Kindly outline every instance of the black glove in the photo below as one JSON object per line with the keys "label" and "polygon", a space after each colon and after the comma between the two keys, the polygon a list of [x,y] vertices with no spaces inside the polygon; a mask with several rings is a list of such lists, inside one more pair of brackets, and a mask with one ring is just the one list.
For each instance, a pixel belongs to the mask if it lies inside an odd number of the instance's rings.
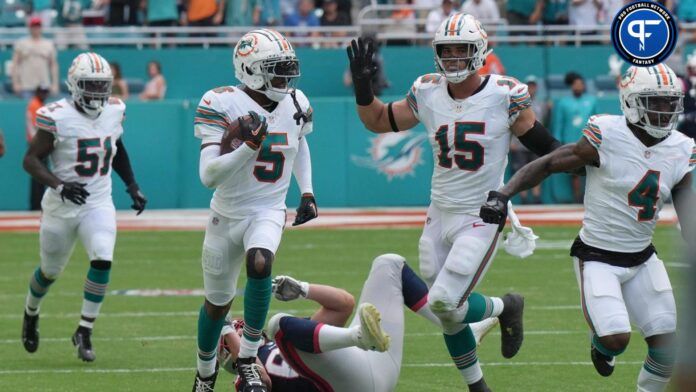
{"label": "black glove", "polygon": [[146,208],[147,200],[145,196],[141,191],[137,183],[133,183],[127,187],[126,191],[130,196],[133,202],[131,206],[132,209],[138,211],[136,215],[140,215]]}
{"label": "black glove", "polygon": [[254,149],[258,149],[267,135],[267,129],[268,125],[265,118],[253,111],[249,111],[249,115],[251,118],[249,119],[244,116],[238,118],[238,122],[240,127],[241,138]]}
{"label": "black glove", "polygon": [[374,99],[374,95],[372,87],[372,80],[377,71],[377,67],[373,61],[374,49],[374,42],[370,39],[364,40],[362,37],[355,40],[351,40],[351,45],[347,47],[347,51],[348,55],[357,104],[361,106],[368,106]]}
{"label": "black glove", "polygon": [[507,205],[510,197],[497,191],[490,191],[487,200],[481,208],[480,211],[480,216],[485,223],[492,224],[499,224],[499,228],[498,231],[501,232],[506,223],[507,215]]}
{"label": "black glove", "polygon": [[86,184],[82,183],[74,182],[64,182],[55,189],[58,190],[61,196],[63,203],[67,199],[77,205],[81,205],[85,204],[87,197],[91,194],[85,190]]}
{"label": "black glove", "polygon": [[313,195],[309,193],[302,195],[300,205],[296,210],[297,214],[296,215],[295,220],[291,226],[295,226],[303,224],[317,217],[318,216],[318,212],[315,199]]}

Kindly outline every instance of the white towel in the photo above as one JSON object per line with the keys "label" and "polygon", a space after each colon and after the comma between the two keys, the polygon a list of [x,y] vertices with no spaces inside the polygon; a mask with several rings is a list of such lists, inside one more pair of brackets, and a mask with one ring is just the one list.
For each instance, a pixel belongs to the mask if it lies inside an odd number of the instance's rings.
{"label": "white towel", "polygon": [[536,247],[536,241],[539,237],[535,235],[531,228],[522,226],[517,216],[512,208],[512,204],[508,201],[508,215],[513,230],[505,235],[504,246],[507,253],[515,257],[525,258],[533,254]]}

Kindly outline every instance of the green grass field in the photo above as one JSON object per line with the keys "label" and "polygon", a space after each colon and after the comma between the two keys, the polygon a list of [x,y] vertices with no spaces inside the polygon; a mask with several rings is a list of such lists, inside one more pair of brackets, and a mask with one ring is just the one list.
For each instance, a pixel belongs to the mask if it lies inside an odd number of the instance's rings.
{"label": "green grass field", "polygon": [[[0,391],[182,391],[190,389],[195,370],[195,340],[197,315],[202,297],[150,297],[108,296],[95,327],[94,342],[98,361],[88,364],[79,361],[69,339],[77,325],[82,297],[82,287],[88,265],[83,249],[78,246],[68,266],[58,282],[53,285],[42,307],[40,349],[34,354],[25,353],[20,341],[21,319],[28,278],[38,263],[38,235],[1,233],[0,241]],[[479,352],[487,382],[494,391],[631,391],[646,351],[645,344],[637,333],[620,361],[613,376],[605,379],[597,375],[589,360],[587,327],[579,309],[579,295],[567,248],[578,230],[570,228],[539,228],[542,248],[526,260],[514,259],[501,250],[478,291],[490,295],[500,295],[513,289],[526,295],[526,340],[520,352],[513,360],[505,360],[500,353],[499,334],[496,330],[485,339]],[[396,252],[405,256],[417,271],[418,230],[291,230],[286,232],[274,268],[275,273],[289,274],[301,279],[346,288],[357,297],[373,257],[381,253]],[[202,287],[200,254],[203,232],[119,233],[110,289],[193,289]],[[465,390],[459,375],[450,362],[442,338],[432,326],[406,311],[405,353],[398,392]],[[672,229],[661,228],[654,241],[664,261],[677,261]],[[310,315],[313,304],[304,301],[282,303],[274,301],[270,310],[292,310],[301,315]],[[225,374],[218,379],[217,390],[233,391],[231,376]],[[241,300],[232,305],[234,313],[239,315]],[[678,275],[678,268],[670,268],[673,279]]]}

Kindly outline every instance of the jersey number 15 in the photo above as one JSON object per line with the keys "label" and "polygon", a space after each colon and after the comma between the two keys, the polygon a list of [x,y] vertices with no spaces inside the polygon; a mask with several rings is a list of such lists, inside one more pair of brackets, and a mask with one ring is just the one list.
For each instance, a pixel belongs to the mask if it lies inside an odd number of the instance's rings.
{"label": "jersey number 15", "polygon": [[484,147],[479,142],[466,139],[467,135],[474,134],[485,135],[485,123],[481,122],[456,122],[454,125],[454,145],[455,153],[450,157],[451,148],[449,138],[449,125],[442,125],[435,133],[435,137],[440,149],[438,156],[438,165],[447,169],[452,168],[453,159],[459,169],[469,171],[477,171],[484,163]]}

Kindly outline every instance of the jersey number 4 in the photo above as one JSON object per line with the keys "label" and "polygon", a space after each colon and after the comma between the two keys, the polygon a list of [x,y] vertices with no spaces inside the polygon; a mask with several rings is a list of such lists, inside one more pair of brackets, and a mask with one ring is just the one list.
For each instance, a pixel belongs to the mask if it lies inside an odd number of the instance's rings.
{"label": "jersey number 4", "polygon": [[[76,173],[80,176],[85,177],[92,177],[99,171],[100,175],[105,175],[109,173],[113,151],[111,137],[104,138],[103,144],[101,138],[77,139],[77,162],[79,163],[75,168]],[[103,162],[99,170],[100,160],[97,150],[103,148],[105,152]]]}
{"label": "jersey number 4", "polygon": [[651,221],[655,217],[656,209],[656,204],[659,198],[659,189],[660,171],[648,170],[639,182],[628,194],[628,201],[630,206],[637,207],[639,208],[637,217],[638,221]]}
{"label": "jersey number 4", "polygon": [[[466,139],[467,135],[474,134],[485,135],[485,123],[481,122],[456,122],[454,128],[454,146],[455,152],[453,155],[454,161],[459,169],[469,171],[477,171],[484,163],[484,147],[479,142]],[[453,160],[450,156],[451,147],[449,140],[449,125],[442,125],[434,135],[440,149],[438,156],[438,165],[444,168],[452,168]]]}
{"label": "jersey number 4", "polygon": [[[257,162],[263,163],[260,165],[255,165],[253,173],[257,180],[261,182],[274,183],[282,176],[284,168],[285,159],[284,154],[280,151],[274,151],[272,147],[277,146],[288,145],[288,140],[287,133],[269,133],[260,148],[257,158]],[[271,165],[269,169],[268,164]]]}

